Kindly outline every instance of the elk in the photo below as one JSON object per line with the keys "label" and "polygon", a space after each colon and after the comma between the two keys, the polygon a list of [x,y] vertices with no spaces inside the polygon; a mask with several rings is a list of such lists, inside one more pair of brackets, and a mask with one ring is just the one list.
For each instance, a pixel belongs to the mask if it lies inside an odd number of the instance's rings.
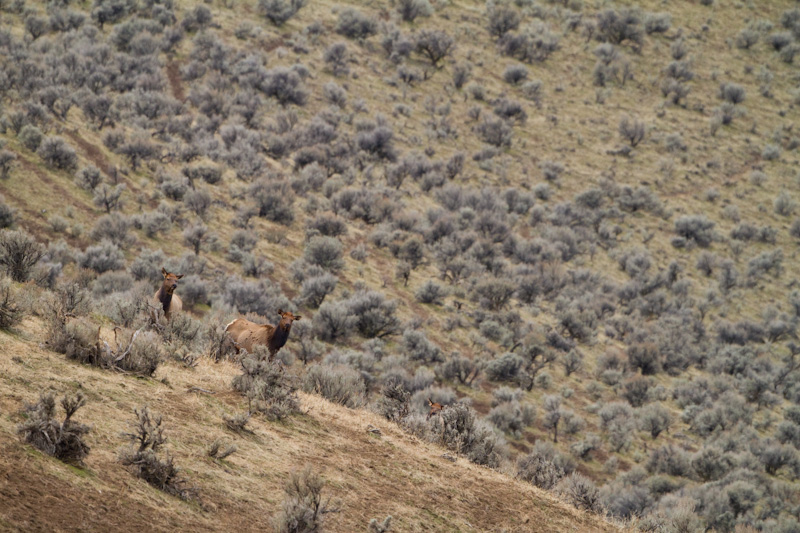
{"label": "elk", "polygon": [[242,318],[238,318],[226,325],[225,331],[230,334],[237,352],[243,349],[251,353],[256,345],[266,345],[269,351],[269,361],[273,360],[278,351],[285,345],[289,335],[293,321],[302,319],[300,315],[295,315],[290,312],[279,309],[278,313],[281,317],[277,326],[257,324]]}
{"label": "elk", "polygon": [[443,410],[443,405],[437,402],[433,402],[431,398],[428,398],[428,402],[430,406],[430,410],[427,416],[426,420],[429,420],[433,416],[438,414]]}
{"label": "elk", "polygon": [[[178,284],[178,280],[182,278],[184,274],[175,274],[169,272],[162,266],[162,274],[164,278],[162,285],[153,297],[154,303],[154,308],[162,310],[165,318],[169,319],[176,313],[182,311],[182,301],[174,292]],[[155,319],[156,313],[153,313]]]}

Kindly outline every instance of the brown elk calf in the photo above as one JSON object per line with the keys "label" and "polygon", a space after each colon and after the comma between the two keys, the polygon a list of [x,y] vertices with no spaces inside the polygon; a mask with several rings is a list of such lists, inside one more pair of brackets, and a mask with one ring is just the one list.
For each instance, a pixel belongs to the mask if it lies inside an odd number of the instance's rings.
{"label": "brown elk calf", "polygon": [[443,405],[439,403],[433,402],[431,398],[428,398],[428,402],[430,406],[430,410],[427,416],[426,420],[430,419],[431,417],[440,413],[443,409]]}
{"label": "brown elk calf", "polygon": [[256,345],[266,345],[269,351],[269,361],[273,360],[278,351],[285,345],[294,320],[300,320],[302,316],[278,310],[281,319],[277,326],[268,325],[260,325],[241,318],[234,320],[226,326],[226,332],[230,334],[237,352],[242,348],[251,354]]}
{"label": "brown elk calf", "polygon": [[182,301],[174,292],[178,284],[178,280],[184,276],[170,273],[162,266],[162,272],[164,279],[161,287],[155,294],[153,298],[154,302],[154,307],[162,310],[165,318],[169,319],[176,313],[182,311]]}

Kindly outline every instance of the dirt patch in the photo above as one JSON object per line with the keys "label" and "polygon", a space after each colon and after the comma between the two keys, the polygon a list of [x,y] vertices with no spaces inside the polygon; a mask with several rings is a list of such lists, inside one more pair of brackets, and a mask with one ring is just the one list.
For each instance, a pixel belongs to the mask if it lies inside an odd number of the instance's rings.
{"label": "dirt patch", "polygon": [[92,163],[104,173],[110,178],[115,171],[114,167],[108,160],[101,150],[84,139],[75,132],[67,131],[67,135],[78,145]]}
{"label": "dirt patch", "polygon": [[270,52],[280,47],[284,46],[285,42],[282,38],[279,38],[268,41],[264,46],[265,52]]}
{"label": "dirt patch", "polygon": [[185,99],[185,93],[180,72],[180,63],[171,60],[167,65],[167,75],[173,97],[177,100],[183,102]]}
{"label": "dirt patch", "polygon": [[[0,454],[3,458],[0,468],[0,501],[4,502],[0,510],[0,530],[7,524],[13,524],[15,531],[171,531],[173,526],[166,520],[156,520],[152,509],[136,501],[126,498],[127,486],[123,484],[100,495],[97,491],[75,490],[75,485],[66,479],[80,479],[100,475],[61,464],[34,451],[23,449],[16,445],[4,445]],[[55,476],[34,466],[39,460],[52,462],[66,480]],[[202,525],[189,518],[193,529]]]}

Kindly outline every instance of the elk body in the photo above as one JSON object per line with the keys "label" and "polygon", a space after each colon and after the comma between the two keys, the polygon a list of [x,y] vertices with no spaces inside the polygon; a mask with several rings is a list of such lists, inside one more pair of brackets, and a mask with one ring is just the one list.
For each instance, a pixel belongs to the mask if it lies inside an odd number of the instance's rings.
{"label": "elk body", "polygon": [[182,274],[178,275],[167,271],[162,266],[162,272],[164,279],[161,288],[154,294],[154,307],[162,310],[164,318],[169,319],[176,313],[182,311],[182,301],[174,292],[178,284],[178,280],[182,278]]}
{"label": "elk body", "polygon": [[430,419],[431,417],[440,413],[443,409],[443,405],[437,402],[433,402],[431,398],[428,398],[428,402],[430,406],[430,410],[428,414],[426,419]]}
{"label": "elk body", "polygon": [[277,326],[257,324],[248,320],[241,318],[234,320],[226,326],[226,332],[232,337],[237,354],[241,348],[252,354],[254,346],[261,345],[267,346],[269,353],[269,360],[272,361],[277,353],[285,344],[289,335],[293,321],[301,319],[301,315],[294,315],[290,312],[277,310],[281,318]]}

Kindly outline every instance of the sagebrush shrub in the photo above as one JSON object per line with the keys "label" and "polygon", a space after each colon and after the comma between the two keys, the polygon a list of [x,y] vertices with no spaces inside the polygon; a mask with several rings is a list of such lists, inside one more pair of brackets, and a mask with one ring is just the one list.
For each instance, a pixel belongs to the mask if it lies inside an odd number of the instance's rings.
{"label": "sagebrush shrub", "polygon": [[287,533],[314,532],[323,531],[325,515],[334,512],[338,512],[337,504],[332,504],[330,498],[324,500],[322,493],[324,486],[324,480],[317,474],[308,467],[303,470],[292,473],[284,488],[285,496],[281,510],[274,519],[275,530],[279,533]]}
{"label": "sagebrush shrub", "polygon": [[552,456],[536,449],[528,455],[519,457],[517,461],[516,472],[518,478],[528,482],[542,489],[552,489],[565,475],[564,469],[554,461]]}
{"label": "sagebrush shrub", "polygon": [[299,412],[299,403],[296,392],[297,388],[293,378],[284,372],[279,362],[269,362],[266,355],[267,349],[263,346],[257,346],[252,354],[247,354],[241,362],[243,373],[234,378],[232,387],[247,396],[250,412],[258,411],[265,414],[268,418],[280,420]]}
{"label": "sagebrush shrub", "polygon": [[0,180],[4,180],[10,177],[12,170],[16,167],[16,163],[17,157],[15,153],[4,149],[0,149]]}
{"label": "sagebrush shrub", "polygon": [[577,473],[572,473],[560,481],[555,488],[556,492],[577,508],[593,512],[600,512],[602,508],[599,495],[599,491],[595,485],[589,478]]}
{"label": "sagebrush shrub", "polygon": [[346,8],[340,14],[335,29],[336,32],[349,38],[358,39],[364,39],[377,33],[377,22],[371,17],[353,8]]}
{"label": "sagebrush shrub", "polygon": [[389,379],[381,389],[375,408],[377,412],[388,420],[398,422],[404,418],[409,414],[409,404],[410,394],[399,380],[393,379]]}
{"label": "sagebrush shrub", "polygon": [[441,61],[446,57],[452,54],[455,44],[455,40],[442,30],[429,30],[425,29],[418,32],[414,37],[415,50],[421,55],[425,56],[429,60],[433,66],[438,68]]}
{"label": "sagebrush shrub", "polygon": [[77,169],[78,158],[75,151],[63,138],[56,136],[50,136],[43,139],[37,150],[37,154],[40,156],[47,166],[57,169],[73,172]]}
{"label": "sagebrush shrub", "polygon": [[365,385],[358,372],[346,366],[315,365],[310,368],[303,380],[303,390],[307,392],[314,392],[333,402],[352,408],[362,407],[366,399],[366,392]]}
{"label": "sagebrush shrub", "polygon": [[428,17],[433,13],[433,9],[428,0],[398,0],[397,5],[397,10],[404,22],[413,22],[418,17]]}
{"label": "sagebrush shrub", "polygon": [[23,440],[40,450],[62,461],[80,464],[84,458],[89,454],[90,448],[84,440],[85,435],[91,430],[89,426],[76,422],[72,418],[76,411],[85,405],[86,401],[85,396],[79,392],[74,397],[64,396],[60,403],[65,412],[64,421],[59,421],[54,418],[56,413],[55,397],[53,393],[43,393],[37,403],[26,407],[27,419],[17,426],[17,432]]}
{"label": "sagebrush shrub", "polygon": [[487,424],[478,420],[475,412],[467,406],[459,403],[445,407],[438,415],[441,421],[429,422],[430,439],[435,442],[439,441],[453,451],[466,455],[469,460],[477,464],[496,468],[505,454],[505,445],[503,440],[497,436]]}
{"label": "sagebrush shrub", "polygon": [[16,291],[10,282],[4,277],[0,279],[0,329],[7,329],[15,325],[21,321],[23,317],[23,311],[18,300]]}
{"label": "sagebrush shrub", "polygon": [[25,231],[1,230],[0,235],[0,266],[14,282],[24,282],[28,280],[36,264],[41,258],[44,253],[44,247]]}
{"label": "sagebrush shrub", "polygon": [[186,486],[186,480],[182,478],[171,456],[167,454],[162,458],[160,453],[167,440],[163,433],[162,418],[159,414],[152,417],[147,407],[134,410],[136,421],[130,423],[131,432],[122,434],[130,443],[129,447],[120,451],[119,456],[120,462],[131,470],[134,474],[160,490],[184,499],[191,499],[197,490]]}

